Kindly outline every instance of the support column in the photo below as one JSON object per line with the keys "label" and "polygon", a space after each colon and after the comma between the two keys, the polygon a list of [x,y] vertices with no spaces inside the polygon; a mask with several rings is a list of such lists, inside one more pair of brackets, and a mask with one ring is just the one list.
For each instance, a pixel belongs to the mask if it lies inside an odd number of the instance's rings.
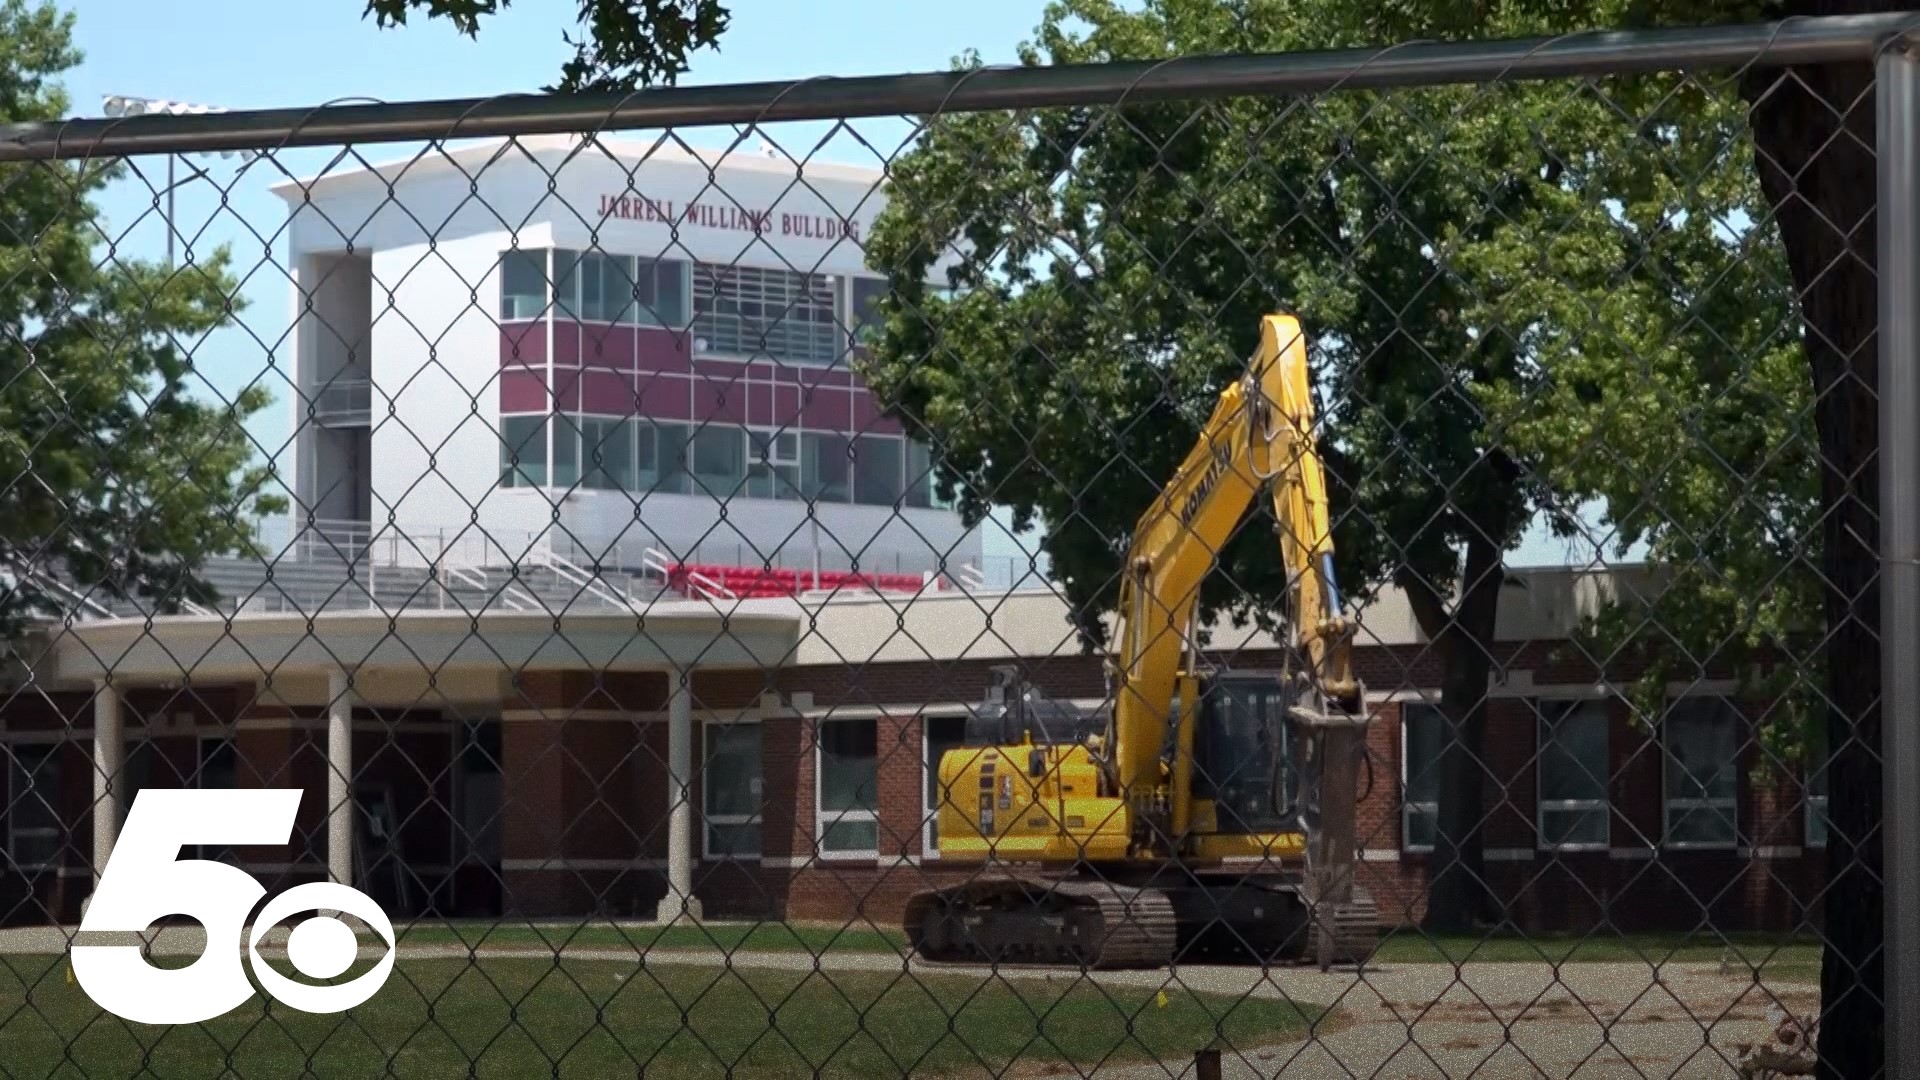
{"label": "support column", "polygon": [[329,673],[328,730],[327,766],[328,772],[327,832],[328,838],[328,863],[330,879],[341,884],[353,885],[353,817],[351,804],[353,695],[348,674],[342,670]]}
{"label": "support column", "polygon": [[1920,43],[1903,39],[1887,43],[1877,58],[1877,226],[1879,454],[1882,694],[1882,752],[1883,768],[1883,818],[1885,1076],[1911,1075],[1920,1069],[1920,672],[1913,660],[1920,647],[1920,479],[1920,324],[1913,299],[1920,290]]}
{"label": "support column", "polygon": [[126,762],[122,704],[118,691],[104,679],[95,683],[93,754],[94,767],[93,840],[93,880],[96,888],[105,869],[125,814]]}
{"label": "support column", "polygon": [[668,890],[660,903],[656,918],[662,923],[685,916],[698,920],[701,914],[698,900],[692,894],[692,816],[690,784],[692,769],[691,669],[677,669],[670,673],[669,740],[668,766],[669,770]]}

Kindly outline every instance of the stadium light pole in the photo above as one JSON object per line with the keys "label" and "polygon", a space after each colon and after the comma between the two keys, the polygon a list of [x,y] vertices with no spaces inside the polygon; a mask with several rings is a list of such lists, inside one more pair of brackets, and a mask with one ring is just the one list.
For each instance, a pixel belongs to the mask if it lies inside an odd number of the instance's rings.
{"label": "stadium light pole", "polygon": [[[225,112],[225,108],[161,99],[145,98],[127,95],[111,94],[103,96],[103,114],[112,119],[156,113],[183,114],[199,114]],[[165,189],[166,200],[163,215],[166,232],[167,263],[170,268],[175,264],[175,192],[178,185],[175,176],[177,154],[169,153],[167,157],[167,181]],[[249,151],[217,151],[194,156],[240,157],[249,160],[254,154]],[[188,177],[189,181],[205,176],[204,168],[196,167],[194,174]]]}

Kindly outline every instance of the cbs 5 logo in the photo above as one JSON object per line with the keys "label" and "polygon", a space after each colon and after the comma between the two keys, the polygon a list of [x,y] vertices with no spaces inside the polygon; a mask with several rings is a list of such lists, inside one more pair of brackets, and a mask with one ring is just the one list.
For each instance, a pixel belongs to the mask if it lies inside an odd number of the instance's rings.
{"label": "cbs 5 logo", "polygon": [[[198,920],[206,930],[207,944],[197,961],[180,969],[159,969],[148,964],[139,945],[73,945],[71,957],[75,979],[98,1006],[125,1019],[146,1024],[192,1024],[217,1017],[243,1004],[255,994],[237,945],[243,934],[252,971],[265,993],[291,1007],[311,1013],[340,1012],[363,1003],[382,987],[395,964],[395,938],[390,920],[370,896],[340,883],[305,883],[276,895],[255,914],[253,910],[267,890],[241,868],[216,861],[177,858],[184,844],[279,846],[291,840],[301,790],[155,790],[138,794],[78,930],[143,932],[163,915],[183,914]],[[364,975],[339,986],[312,985],[288,979],[263,962],[258,946],[269,930],[287,917],[308,910],[350,913],[370,924],[387,943],[385,957]],[[351,928],[328,914],[296,925],[286,942],[287,958],[296,970],[315,979],[333,978],[350,968],[359,945]]]}

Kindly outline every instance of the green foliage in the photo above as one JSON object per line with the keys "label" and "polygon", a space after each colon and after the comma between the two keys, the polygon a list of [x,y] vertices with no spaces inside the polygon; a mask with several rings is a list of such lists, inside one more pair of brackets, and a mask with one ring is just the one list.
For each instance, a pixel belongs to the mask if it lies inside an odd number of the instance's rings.
{"label": "green foliage", "polygon": [[[731,21],[729,10],[720,0],[578,0],[577,23],[582,36],[563,31],[564,39],[576,52],[564,66],[560,82],[547,90],[563,92],[608,91],[623,92],[658,83],[671,84],[688,70],[687,55],[705,48],[714,48]],[[365,14],[374,15],[378,27],[404,26],[411,12],[422,12],[430,19],[445,18],[462,34],[475,37],[483,19],[507,7],[512,0],[367,0]]]}
{"label": "green foliage", "polygon": [[[1636,689],[1653,717],[1665,680],[1751,666],[1816,627],[1816,460],[1791,282],[1754,175],[1744,109],[1730,84],[1651,76],[1580,84],[1538,83],[929,118],[924,139],[891,168],[890,206],[873,231],[872,260],[892,273],[885,335],[864,373],[897,414],[930,432],[970,519],[1007,504],[1020,527],[1046,522],[1046,546],[1090,643],[1117,590],[1118,562],[1133,523],[1190,445],[1215,394],[1243,369],[1261,313],[1289,309],[1303,318],[1320,387],[1341,574],[1360,590],[1391,582],[1448,597],[1459,583],[1461,546],[1478,535],[1507,550],[1536,511],[1576,529],[1578,508],[1597,502],[1616,557],[1640,546],[1664,569],[1665,593],[1603,611],[1572,646],[1599,660],[1618,654],[1650,665]],[[1337,47],[1368,42],[1379,26],[1328,0],[1152,0],[1136,11],[1098,0],[1055,3],[1021,58],[1029,64]],[[1283,591],[1268,529],[1250,525],[1228,549],[1202,597],[1203,611],[1272,623]],[[1518,4],[1481,11],[1480,37],[1565,29]],[[1771,728],[1778,749],[1791,753],[1806,710],[1800,693]],[[1775,690],[1817,686],[1806,661],[1774,668]]]}
{"label": "green foliage", "polygon": [[[24,616],[72,610],[72,600],[47,591],[38,575],[64,573],[86,590],[149,596],[169,608],[183,599],[210,601],[213,593],[195,574],[208,556],[241,548],[252,537],[245,515],[274,509],[276,500],[262,496],[268,473],[254,460],[243,422],[269,402],[264,388],[247,389],[229,404],[194,400],[193,350],[236,312],[237,286],[224,248],[175,270],[130,258],[102,232],[89,198],[124,170],[113,164],[30,162],[0,166],[0,310],[0,543],[0,563],[11,583],[0,599],[0,629],[12,633]],[[81,59],[72,42],[73,19],[47,4],[0,2],[0,114],[7,122],[60,119],[68,104],[55,78]]]}

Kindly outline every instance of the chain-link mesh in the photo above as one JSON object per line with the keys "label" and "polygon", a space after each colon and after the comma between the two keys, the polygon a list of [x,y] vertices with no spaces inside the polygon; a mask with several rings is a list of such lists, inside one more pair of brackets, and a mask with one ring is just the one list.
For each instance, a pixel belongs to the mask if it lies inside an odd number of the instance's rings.
{"label": "chain-link mesh", "polygon": [[[1269,94],[1228,78],[1188,96],[1087,91],[911,115],[716,126],[603,124],[588,132],[310,146],[325,109],[245,154],[108,157],[35,142],[0,168],[0,391],[8,688],[0,705],[0,1076],[893,1075],[1707,1076],[1810,1071],[1816,1028],[1877,1036],[1881,1010],[1873,75],[1869,49],[1797,68],[1651,35],[1657,66],[1626,51],[1571,78],[1456,77],[1443,47],[1392,81],[1356,70]],[[129,941],[170,974],[233,949],[215,892],[168,870],[174,849],[242,869],[271,896],[308,881],[350,883],[391,917],[395,946],[351,911],[360,949],[295,966],[288,942],[330,933],[310,908],[270,930],[252,968],[330,987],[394,965],[373,996],[342,1011],[305,1011],[262,991],[192,1024],[129,1021],[76,976],[76,946]],[[160,832],[161,791],[297,790],[287,842],[218,817]],[[1040,60],[1153,59],[1193,32],[1224,53],[1261,49],[1266,31],[1161,27],[1140,14],[1132,44],[1074,38]],[[261,129],[205,117],[203,147],[229,147]]]}

